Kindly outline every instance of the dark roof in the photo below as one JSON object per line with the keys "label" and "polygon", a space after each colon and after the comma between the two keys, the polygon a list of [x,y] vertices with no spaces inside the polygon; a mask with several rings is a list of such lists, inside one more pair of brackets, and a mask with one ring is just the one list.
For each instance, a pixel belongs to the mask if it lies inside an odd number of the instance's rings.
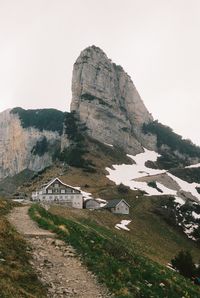
{"label": "dark roof", "polygon": [[121,201],[124,201],[130,208],[130,205],[123,199],[116,199],[108,201],[108,203],[103,207],[106,208],[113,208],[117,206]]}
{"label": "dark roof", "polygon": [[100,203],[102,203],[97,200],[92,198],[90,199],[85,200],[85,204],[86,203],[90,201],[94,201],[100,204]]}

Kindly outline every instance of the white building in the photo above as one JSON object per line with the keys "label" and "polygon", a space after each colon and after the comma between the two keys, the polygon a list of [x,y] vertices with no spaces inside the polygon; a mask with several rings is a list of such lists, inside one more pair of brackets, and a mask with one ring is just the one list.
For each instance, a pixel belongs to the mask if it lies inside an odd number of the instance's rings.
{"label": "white building", "polygon": [[32,193],[32,200],[34,201],[38,201],[52,203],[50,202],[59,203],[63,203],[71,207],[82,209],[83,207],[83,197],[81,191],[66,184],[62,182],[59,178],[56,178],[52,180],[47,184],[43,185],[42,188]]}

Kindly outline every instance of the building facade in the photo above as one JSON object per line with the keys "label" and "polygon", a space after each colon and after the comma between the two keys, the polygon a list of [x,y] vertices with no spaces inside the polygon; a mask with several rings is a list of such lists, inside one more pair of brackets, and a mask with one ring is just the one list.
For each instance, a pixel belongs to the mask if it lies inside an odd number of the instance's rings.
{"label": "building facade", "polygon": [[55,178],[47,184],[43,185],[40,189],[32,193],[32,200],[35,201],[45,202],[52,203],[62,203],[70,207],[82,209],[83,207],[83,198],[82,194],[80,190],[76,188],[74,188],[62,182],[59,178]]}
{"label": "building facade", "polygon": [[130,205],[123,199],[116,199],[114,200],[110,200],[104,208],[110,210],[112,213],[117,214],[129,214]]}

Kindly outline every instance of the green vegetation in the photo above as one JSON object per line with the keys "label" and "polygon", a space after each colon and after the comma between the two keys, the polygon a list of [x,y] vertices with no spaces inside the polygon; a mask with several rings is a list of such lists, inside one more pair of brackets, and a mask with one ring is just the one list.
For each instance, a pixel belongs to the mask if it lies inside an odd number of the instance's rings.
{"label": "green vegetation", "polygon": [[128,194],[130,189],[130,188],[122,183],[120,183],[117,187],[118,192],[121,194]]}
{"label": "green vegetation", "polygon": [[159,188],[158,187],[155,181],[152,181],[147,183],[149,187],[155,188],[158,192],[163,193],[163,191]]}
{"label": "green vegetation", "polygon": [[48,153],[48,142],[46,137],[44,136],[41,140],[37,141],[36,145],[32,148],[31,153],[35,154],[33,155],[37,155],[41,156],[45,154],[47,151]]}
{"label": "green vegetation", "polygon": [[59,237],[76,248],[77,252],[81,255],[83,262],[87,265],[89,269],[95,273],[99,281],[107,286],[111,293],[116,297],[125,298],[132,297],[174,297],[172,298],[187,297],[196,298],[200,296],[200,291],[199,287],[195,286],[188,280],[173,272],[165,267],[158,264],[139,254],[134,244],[124,237],[120,236],[120,234],[99,225],[89,219],[80,219],[73,220],[57,216],[36,205],[32,205],[29,211],[30,216],[42,227],[57,233]]}
{"label": "green vegetation", "polygon": [[168,170],[174,168],[183,167],[187,165],[188,165],[187,159],[185,157],[184,159],[180,158],[173,153],[172,151],[167,151],[165,150],[159,153],[163,154],[162,155],[158,157],[157,161],[155,163],[159,169],[160,168],[163,169],[163,168]]}
{"label": "green vegetation", "polygon": [[180,135],[176,134],[171,128],[162,124],[157,121],[154,121],[143,125],[143,129],[144,133],[149,133],[153,134],[157,136],[157,145],[159,150],[163,156],[159,157],[157,163],[159,167],[163,167],[166,169],[175,168],[175,167],[188,165],[190,163],[189,158],[197,157],[200,158],[200,148],[187,139],[183,139]]}
{"label": "green vegetation", "polygon": [[200,187],[196,187],[197,192],[200,194]]}
{"label": "green vegetation", "polygon": [[[95,155],[99,154],[100,152],[103,153],[103,158],[111,157],[113,159],[113,163],[120,163],[131,164],[135,163],[132,159],[128,157],[125,151],[121,147],[117,146],[112,147],[98,141],[98,140],[89,137],[87,138],[88,140],[87,147],[90,147],[95,153]],[[107,166],[109,166],[108,163]],[[95,152],[97,151],[98,153]]]}
{"label": "green vegetation", "polygon": [[86,151],[81,146],[80,148],[76,145],[71,145],[63,150],[60,155],[60,160],[65,162],[71,166],[83,168],[85,166],[86,162],[83,156]]}
{"label": "green vegetation", "polygon": [[107,102],[102,99],[92,95],[88,93],[85,93],[81,95],[81,99],[86,100],[91,102],[92,101],[96,100],[100,103],[99,104],[109,107],[111,107],[111,105],[107,103]]}
{"label": "green vegetation", "polygon": [[11,113],[20,115],[19,116],[21,121],[21,123],[24,128],[33,127],[40,130],[41,131],[45,130],[52,131],[56,131],[61,135],[63,131],[63,125],[65,114],[64,112],[54,109],[36,109],[34,110],[30,109],[26,110],[19,107],[17,107],[13,109],[12,108]]}
{"label": "green vegetation", "polygon": [[171,171],[169,172],[183,180],[187,181],[187,182],[191,183],[195,182],[196,183],[200,183],[200,168],[179,168],[175,169],[169,170]]}
{"label": "green vegetation", "polygon": [[87,163],[83,157],[86,152],[85,145],[85,136],[86,127],[82,124],[80,122],[75,112],[71,112],[73,113],[67,113],[65,116],[64,125],[65,129],[65,133],[66,133],[71,142],[71,145],[63,150],[59,155],[60,160],[65,162],[71,166],[83,168],[81,167],[85,167]]}
{"label": "green vegetation", "polygon": [[81,99],[85,100],[92,101],[98,98],[90,94],[86,93],[85,93],[81,95]]}
{"label": "green vegetation", "polygon": [[73,111],[73,112],[65,114],[64,123],[64,130],[70,140],[76,142],[76,143],[83,142],[84,140],[84,135],[87,129],[85,125],[80,122],[76,113],[76,112]]}
{"label": "green vegetation", "polygon": [[23,239],[12,227],[9,223],[5,216],[13,206],[13,203],[7,200],[0,199],[0,297],[4,298],[11,298],[15,297],[26,298],[39,298],[47,297],[46,289],[42,285],[37,278],[36,274],[31,267],[29,263],[30,257],[27,251],[28,248],[26,243]]}
{"label": "green vegetation", "polygon": [[179,252],[177,256],[175,256],[175,258],[171,260],[172,266],[179,271],[179,273],[186,277],[190,278],[194,277],[197,273],[197,269],[196,268],[193,260],[192,257],[191,253],[188,251],[183,251],[183,250]]}
{"label": "green vegetation", "polygon": [[65,130],[64,130],[71,142],[70,146],[66,148],[60,153],[58,153],[57,157],[59,160],[64,162],[71,166],[81,168],[82,168],[86,171],[91,172],[97,171],[93,168],[93,164],[89,161],[91,160],[85,160],[84,155],[88,152],[86,148],[86,126],[82,123],[80,122],[76,112],[71,112],[73,113],[66,113],[64,122],[64,126]]}
{"label": "green vegetation", "polygon": [[170,197],[169,200],[168,200],[164,202],[160,202],[160,206],[156,208],[155,207],[155,212],[161,216],[166,222],[174,227],[175,227],[180,231],[184,232],[186,225],[193,226],[193,232],[189,235],[194,237],[192,238],[195,238],[195,243],[198,247],[200,243],[200,227],[199,225],[200,221],[197,216],[197,218],[196,219],[193,215],[193,211],[194,212],[198,215],[200,215],[200,205],[192,202],[188,200],[185,204],[181,205],[176,202],[175,202],[173,197]]}

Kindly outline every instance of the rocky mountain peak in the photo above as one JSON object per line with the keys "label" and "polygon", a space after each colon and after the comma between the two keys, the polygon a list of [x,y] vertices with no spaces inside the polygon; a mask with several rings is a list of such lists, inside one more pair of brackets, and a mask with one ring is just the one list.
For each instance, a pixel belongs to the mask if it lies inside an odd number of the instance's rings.
{"label": "rocky mountain peak", "polygon": [[154,150],[156,145],[155,137],[151,136],[147,136],[143,137],[142,130],[143,124],[154,120],[144,104],[129,75],[124,71],[122,67],[113,63],[101,49],[95,46],[91,46],[82,51],[74,65],[72,83],[72,96],[71,111],[77,111],[81,121],[85,122],[89,134],[100,141],[123,147],[129,153],[135,154],[142,151],[142,145]]}

